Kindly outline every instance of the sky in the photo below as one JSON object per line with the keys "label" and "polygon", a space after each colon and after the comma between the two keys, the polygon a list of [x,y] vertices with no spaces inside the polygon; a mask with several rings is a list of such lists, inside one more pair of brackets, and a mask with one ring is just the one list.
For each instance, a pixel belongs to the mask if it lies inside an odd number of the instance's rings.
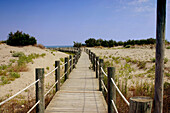
{"label": "sky", "polygon": [[[6,40],[10,32],[22,31],[33,36],[37,39],[38,43],[46,46],[67,45],[73,45],[73,41],[85,43],[83,42],[89,38],[93,38],[97,39],[101,38],[105,40],[110,40],[110,39],[118,41],[125,41],[129,39],[139,39],[156,38],[156,8],[157,0],[0,0],[0,40]],[[170,0],[167,0],[166,25],[166,39],[170,42]]]}

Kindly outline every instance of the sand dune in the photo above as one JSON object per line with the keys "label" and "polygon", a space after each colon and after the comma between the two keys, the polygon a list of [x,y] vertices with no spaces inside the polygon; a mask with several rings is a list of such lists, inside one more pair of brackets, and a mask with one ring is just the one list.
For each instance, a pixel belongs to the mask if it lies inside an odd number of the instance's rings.
{"label": "sand dune", "polygon": [[[24,88],[31,83],[35,81],[35,68],[44,68],[45,70],[45,74],[51,71],[54,67],[55,61],[65,57],[69,55],[58,51],[54,52],[53,52],[48,49],[41,49],[37,47],[32,46],[18,47],[9,46],[5,44],[0,44],[0,65],[5,64],[7,65],[10,61],[8,60],[13,59],[18,59],[13,57],[11,51],[20,52],[22,52],[28,55],[32,53],[40,54],[44,53],[46,54],[44,58],[42,57],[40,57],[36,59],[34,59],[34,63],[29,63],[27,64],[28,70],[27,72],[20,72],[21,77],[14,80],[16,81],[11,81],[11,83],[10,84],[0,85],[0,96],[1,98],[5,96],[6,95],[10,95],[14,94]],[[54,73],[46,77],[45,80],[45,88],[46,88],[54,83]],[[29,93],[30,93],[33,97],[35,92],[34,89],[34,85],[33,87],[29,89],[29,92],[27,91],[24,92],[23,95]],[[46,67],[49,67],[49,70],[46,69]]]}

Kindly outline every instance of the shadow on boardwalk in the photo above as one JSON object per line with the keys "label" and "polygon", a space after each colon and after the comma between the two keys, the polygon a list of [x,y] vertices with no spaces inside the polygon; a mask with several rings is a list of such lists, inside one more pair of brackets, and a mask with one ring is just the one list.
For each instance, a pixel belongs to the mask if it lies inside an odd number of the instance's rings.
{"label": "shadow on boardwalk", "polygon": [[98,92],[98,81],[95,77],[95,72],[89,69],[90,65],[90,62],[87,54],[83,52],[82,53],[82,54],[76,67],[69,76],[69,80],[68,78],[65,83],[62,86],[60,91],[56,93],[54,97],[48,106],[45,111],[47,113],[51,112],[52,113],[56,112],[65,113],[63,112],[70,113],[105,113],[107,112],[106,108],[107,109],[106,103],[102,94],[99,90]]}

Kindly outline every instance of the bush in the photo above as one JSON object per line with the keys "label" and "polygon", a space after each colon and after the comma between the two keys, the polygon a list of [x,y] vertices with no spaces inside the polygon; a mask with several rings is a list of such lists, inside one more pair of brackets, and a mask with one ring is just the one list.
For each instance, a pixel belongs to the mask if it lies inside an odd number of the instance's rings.
{"label": "bush", "polygon": [[165,49],[170,49],[170,46],[169,46]]}
{"label": "bush", "polygon": [[126,45],[125,48],[130,48],[131,46],[130,45]]}
{"label": "bush", "polygon": [[74,44],[73,47],[78,47],[79,48],[83,45],[81,43],[73,41]]}
{"label": "bush", "polygon": [[47,70],[49,70],[49,67],[46,67]]}
{"label": "bush", "polygon": [[157,60],[155,58],[151,58],[151,62],[155,63],[154,62]]}
{"label": "bush", "polygon": [[11,31],[9,34],[7,41],[7,45],[16,46],[23,46],[30,45],[34,45],[38,42],[37,41],[34,37],[32,37],[28,34],[22,33],[22,30],[21,32],[19,31],[15,32],[14,35]]}
{"label": "bush", "polygon": [[20,57],[26,55],[22,52],[15,52],[17,53],[13,53],[12,56],[15,57]]}
{"label": "bush", "polygon": [[12,78],[19,78],[20,76],[20,74],[16,72],[11,72],[10,75]]}
{"label": "bush", "polygon": [[165,65],[168,61],[168,58],[164,58],[164,63]]}

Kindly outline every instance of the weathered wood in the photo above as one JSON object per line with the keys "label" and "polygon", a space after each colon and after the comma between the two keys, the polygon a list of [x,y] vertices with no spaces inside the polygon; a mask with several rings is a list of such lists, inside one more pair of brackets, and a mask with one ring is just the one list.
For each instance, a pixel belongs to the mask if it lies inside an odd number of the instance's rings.
{"label": "weathered wood", "polygon": [[101,67],[103,67],[103,61],[104,63],[103,59],[99,59],[99,91],[102,91],[102,82],[101,84],[102,76],[102,72]]}
{"label": "weathered wood", "polygon": [[58,82],[56,85],[56,92],[60,90],[60,61],[55,61],[55,68],[58,67],[55,71],[55,82],[59,81]]}
{"label": "weathered wood", "polygon": [[[70,63],[70,66],[72,66],[72,54],[71,56],[70,54],[69,59],[71,59],[69,65]],[[70,68],[70,74],[72,70],[72,67],[71,67]]]}
{"label": "weathered wood", "polygon": [[98,78],[99,72],[99,64],[98,66],[99,62],[99,57],[96,57],[96,78]]}
{"label": "weathered wood", "polygon": [[68,63],[68,57],[65,57],[65,64],[66,62],[65,67],[65,71],[64,69],[65,76],[65,80],[64,78],[65,82],[67,78],[68,80],[68,65],[69,61]]}
{"label": "weathered wood", "polygon": [[73,57],[73,70],[75,67],[75,54]]}
{"label": "weathered wood", "polygon": [[115,79],[115,68],[113,67],[108,67],[107,70],[108,70],[108,74],[107,85],[108,91],[107,96],[108,94],[107,98],[108,104],[108,113],[114,113],[114,111],[115,111],[113,107],[111,99],[112,100],[113,100],[116,105],[116,89],[113,84],[111,80],[111,77],[114,81]]}
{"label": "weathered wood", "polygon": [[96,61],[96,56],[94,52],[93,57],[93,71],[95,71],[95,67],[96,65],[95,66],[96,62],[95,59]]}
{"label": "weathered wood", "polygon": [[154,112],[157,113],[162,113],[163,111],[163,85],[164,69],[164,56],[165,40],[165,27],[166,21],[165,23],[166,19],[166,0],[157,0],[157,22],[156,39],[156,60],[155,77],[155,87],[154,104]]}
{"label": "weathered wood", "polygon": [[39,104],[36,106],[36,112],[39,113],[44,113],[45,107],[44,91],[44,68],[36,68],[36,80],[40,79],[38,80],[40,81],[36,83],[36,102],[38,102],[40,100]]}
{"label": "weathered wood", "polygon": [[129,113],[151,113],[152,106],[152,102],[153,102],[152,98],[148,97],[138,96],[140,97],[134,97],[130,98],[130,106]]}
{"label": "weathered wood", "polygon": [[96,79],[95,72],[89,69],[90,63],[90,62],[87,55],[83,51],[82,54],[77,64],[77,68],[72,71],[68,80],[61,86],[60,91],[57,92],[50,103],[46,109],[45,113],[52,113],[56,112],[65,113],[106,113],[107,111],[107,105],[101,92],[99,91],[98,90],[98,80]]}

